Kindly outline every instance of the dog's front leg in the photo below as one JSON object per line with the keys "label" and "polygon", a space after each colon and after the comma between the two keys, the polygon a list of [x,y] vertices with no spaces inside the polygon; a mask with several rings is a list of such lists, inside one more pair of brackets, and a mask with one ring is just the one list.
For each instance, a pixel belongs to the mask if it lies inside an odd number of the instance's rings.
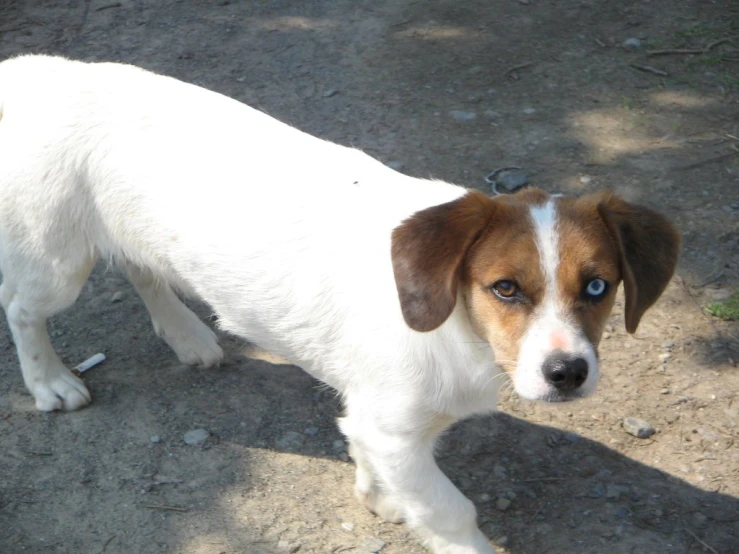
{"label": "dog's front leg", "polygon": [[[350,440],[352,451],[358,463],[358,479],[355,492],[370,510],[387,519],[385,512],[400,513],[410,527],[419,535],[434,554],[495,554],[494,550],[476,524],[476,511],[474,506],[439,469],[434,459],[433,448],[437,433],[424,428],[414,432],[400,430],[398,425],[387,425],[386,421],[379,423],[365,411],[364,417],[353,417],[350,401],[348,415],[340,421],[341,428]],[[374,479],[368,479],[367,472],[372,472]]]}

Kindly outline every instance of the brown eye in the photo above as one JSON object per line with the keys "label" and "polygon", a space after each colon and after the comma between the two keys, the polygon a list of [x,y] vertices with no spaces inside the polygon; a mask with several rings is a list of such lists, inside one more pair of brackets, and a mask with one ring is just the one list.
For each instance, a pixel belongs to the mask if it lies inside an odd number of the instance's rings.
{"label": "brown eye", "polygon": [[501,280],[494,283],[492,287],[493,292],[502,300],[512,300],[519,296],[520,289],[516,282],[511,280]]}

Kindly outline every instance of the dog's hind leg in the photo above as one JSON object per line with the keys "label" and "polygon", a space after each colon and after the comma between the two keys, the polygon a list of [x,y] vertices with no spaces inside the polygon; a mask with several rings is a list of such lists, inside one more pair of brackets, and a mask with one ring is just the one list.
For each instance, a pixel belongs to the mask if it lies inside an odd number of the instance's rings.
{"label": "dog's hind leg", "polygon": [[185,364],[206,367],[217,365],[223,359],[223,352],[218,343],[215,333],[206,325],[188,308],[181,301],[167,283],[155,277],[150,271],[131,264],[124,264],[125,271],[147,308],[157,335],[164,339],[177,355],[180,361]]}
{"label": "dog's hind leg", "polygon": [[6,255],[3,266],[3,282],[0,286],[0,302],[5,310],[8,322],[16,347],[25,384],[34,397],[37,409],[44,411],[50,411],[62,409],[74,410],[89,404],[91,397],[83,382],[66,368],[53,348],[46,326],[47,319],[74,303],[94,264],[94,259],[83,259],[80,264],[69,264],[67,259],[60,263],[43,263],[37,260],[29,260],[16,253],[13,265]]}

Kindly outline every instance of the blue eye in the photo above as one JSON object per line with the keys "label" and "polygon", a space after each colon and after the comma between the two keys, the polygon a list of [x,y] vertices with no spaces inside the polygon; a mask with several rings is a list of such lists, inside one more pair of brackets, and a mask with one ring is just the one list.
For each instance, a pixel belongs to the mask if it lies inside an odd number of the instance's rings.
{"label": "blue eye", "polygon": [[595,278],[588,282],[585,289],[585,296],[591,299],[595,300],[599,299],[604,296],[608,288],[608,283],[603,279],[599,278]]}

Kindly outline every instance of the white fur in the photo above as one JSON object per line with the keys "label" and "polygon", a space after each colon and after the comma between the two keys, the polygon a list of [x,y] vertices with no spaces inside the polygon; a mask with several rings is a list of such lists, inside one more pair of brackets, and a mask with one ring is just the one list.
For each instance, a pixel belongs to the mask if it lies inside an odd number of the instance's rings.
{"label": "white fur", "polygon": [[522,342],[519,359],[514,376],[514,387],[518,394],[525,398],[533,400],[548,400],[556,390],[545,380],[542,370],[544,359],[555,349],[552,345],[552,337],[556,335],[565,341],[559,348],[576,357],[583,357],[588,364],[588,376],[579,390],[579,395],[586,396],[594,391],[598,377],[598,360],[594,349],[572,317],[568,310],[561,305],[557,279],[560,257],[557,223],[556,201],[550,198],[545,205],[530,207],[530,216],[534,229],[541,267],[545,278],[545,293],[543,301],[539,304]]}
{"label": "white fur", "polygon": [[216,365],[223,355],[212,332],[183,305],[169,286],[207,301],[218,316],[220,326],[301,367],[342,393],[348,410],[340,425],[350,440],[357,465],[357,496],[388,520],[406,519],[436,554],[490,554],[493,550],[475,524],[475,508],[436,467],[432,449],[438,433],[455,420],[495,408],[497,394],[496,369],[489,351],[480,349],[461,301],[446,323],[431,333],[412,332],[402,318],[389,254],[391,231],[408,216],[421,209],[458,198],[466,191],[453,185],[410,178],[393,171],[363,153],[314,138],[224,96],[132,67],[113,64],[89,64],[42,56],[26,56],[0,63],[0,264],[4,279],[0,295],[17,348],[24,379],[40,410],[76,409],[91,401],[85,385],[65,368],[52,347],[45,327],[46,319],[73,303],[99,256],[121,263],[150,311],[155,329],[187,364]]}

